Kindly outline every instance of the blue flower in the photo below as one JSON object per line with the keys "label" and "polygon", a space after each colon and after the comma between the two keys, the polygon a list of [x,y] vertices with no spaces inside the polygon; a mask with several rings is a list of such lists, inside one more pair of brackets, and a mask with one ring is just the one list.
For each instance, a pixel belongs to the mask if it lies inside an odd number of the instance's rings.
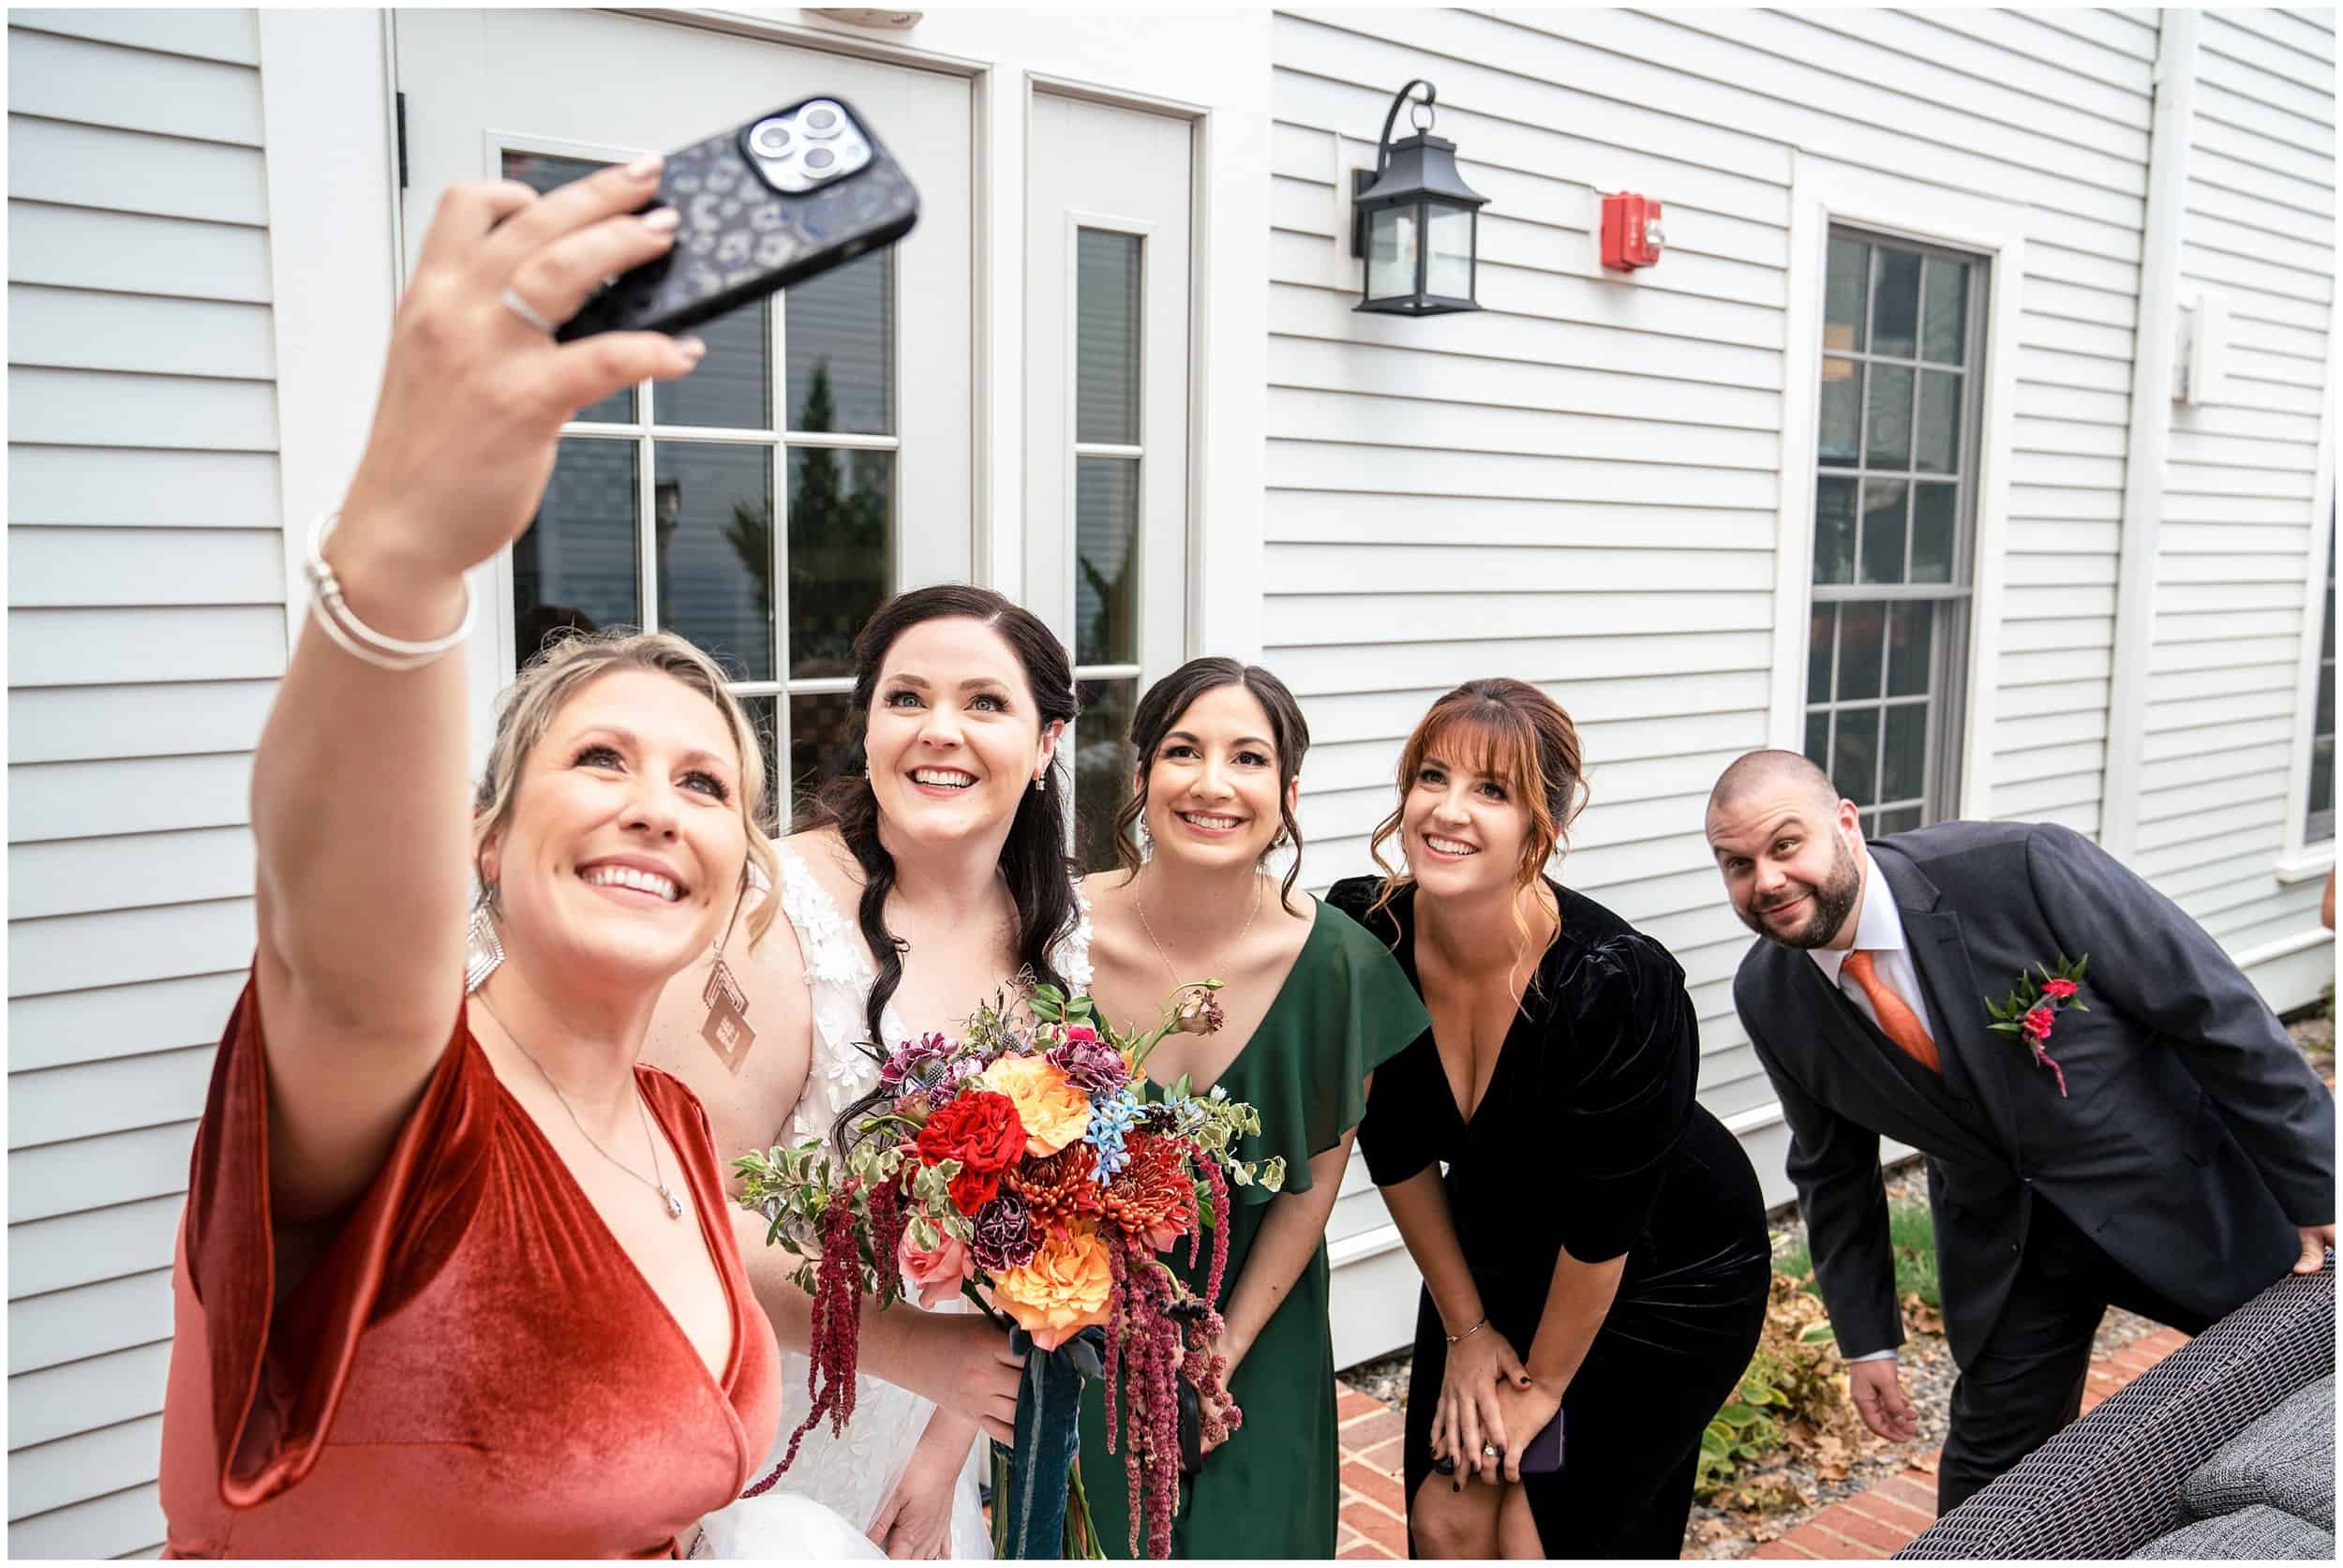
{"label": "blue flower", "polygon": [[1127,1165],[1126,1136],[1139,1121],[1142,1106],[1127,1086],[1094,1103],[1086,1141],[1094,1146],[1097,1158],[1094,1178],[1103,1185],[1109,1182]]}

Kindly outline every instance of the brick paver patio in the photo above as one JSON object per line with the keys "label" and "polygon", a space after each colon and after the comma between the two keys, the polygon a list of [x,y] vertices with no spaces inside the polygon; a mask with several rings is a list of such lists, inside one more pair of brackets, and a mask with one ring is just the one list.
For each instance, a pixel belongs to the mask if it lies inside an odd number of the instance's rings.
{"label": "brick paver patio", "polygon": [[[1345,1560],[1407,1557],[1400,1455],[1403,1424],[1397,1411],[1346,1385],[1339,1392],[1341,1508],[1337,1552]],[[1828,1505],[1776,1540],[1758,1546],[1752,1556],[1767,1560],[1870,1560],[1888,1558],[1933,1521],[1937,1453],[1932,1453],[1857,1496]],[[2082,1405],[2086,1412],[2187,1342],[2187,1337],[2170,1329],[2160,1329],[2093,1364]]]}

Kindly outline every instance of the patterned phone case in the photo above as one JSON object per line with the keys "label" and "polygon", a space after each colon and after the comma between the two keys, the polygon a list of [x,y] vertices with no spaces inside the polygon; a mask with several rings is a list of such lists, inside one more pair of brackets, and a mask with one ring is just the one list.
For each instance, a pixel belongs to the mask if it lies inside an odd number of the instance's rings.
{"label": "patterned phone case", "polygon": [[[870,164],[810,193],[777,193],[765,182],[742,142],[750,127],[771,116],[762,115],[667,157],[654,205],[673,205],[681,216],[676,243],[667,254],[620,276],[598,293],[557,335],[564,341],[612,329],[679,332],[903,237],[916,224],[918,209],[918,192],[862,115],[836,95],[819,95],[844,110],[873,151]],[[810,97],[772,112],[790,114]]]}

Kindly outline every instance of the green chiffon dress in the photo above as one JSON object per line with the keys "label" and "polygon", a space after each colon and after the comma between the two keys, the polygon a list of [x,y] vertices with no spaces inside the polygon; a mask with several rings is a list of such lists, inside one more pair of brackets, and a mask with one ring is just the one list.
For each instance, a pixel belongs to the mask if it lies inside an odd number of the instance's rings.
{"label": "green chiffon dress", "polygon": [[[1323,1240],[1237,1370],[1231,1389],[1244,1424],[1183,1486],[1171,1555],[1179,1559],[1334,1558],[1338,1534],[1337,1424],[1329,1311],[1329,1262]],[[1252,1037],[1217,1081],[1231,1098],[1258,1107],[1263,1130],[1235,1151],[1243,1160],[1285,1157],[1289,1195],[1310,1188],[1309,1158],[1336,1145],[1364,1117],[1366,1076],[1425,1033],[1430,1021],[1416,993],[1389,951],[1351,918],[1321,901],[1302,950]],[[1094,1381],[1084,1388],[1079,1453],[1084,1483],[1101,1545],[1111,1558],[1129,1556],[1129,1502],[1122,1444],[1109,1454],[1101,1386]],[[1275,1196],[1254,1187],[1231,1190],[1231,1236],[1219,1307],[1225,1311]],[[1183,1243],[1172,1261],[1181,1277],[1201,1292],[1210,1272],[1209,1233],[1192,1270]]]}

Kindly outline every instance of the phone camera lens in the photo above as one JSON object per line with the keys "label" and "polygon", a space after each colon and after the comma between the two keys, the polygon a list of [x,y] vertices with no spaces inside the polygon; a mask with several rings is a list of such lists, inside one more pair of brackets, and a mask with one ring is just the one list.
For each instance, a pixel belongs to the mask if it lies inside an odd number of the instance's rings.
{"label": "phone camera lens", "polygon": [[843,127],[843,115],[835,106],[824,103],[811,106],[805,110],[800,117],[800,126],[809,136],[826,139],[837,135]]}
{"label": "phone camera lens", "polygon": [[809,151],[805,158],[806,168],[818,171],[830,169],[836,163],[836,155],[828,148],[817,147]]}
{"label": "phone camera lens", "polygon": [[757,127],[752,136],[752,147],[758,155],[768,157],[779,157],[786,156],[790,149],[792,140],[788,127],[777,121],[770,121]]}

